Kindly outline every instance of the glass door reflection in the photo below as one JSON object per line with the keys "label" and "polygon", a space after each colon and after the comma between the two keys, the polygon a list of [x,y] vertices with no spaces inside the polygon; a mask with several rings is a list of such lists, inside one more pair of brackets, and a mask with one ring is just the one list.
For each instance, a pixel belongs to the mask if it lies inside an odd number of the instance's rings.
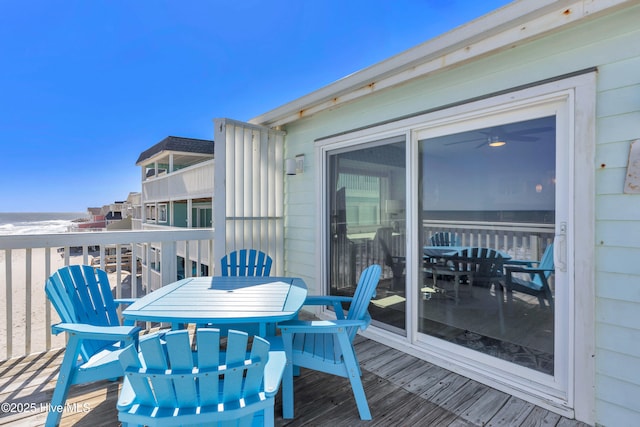
{"label": "glass door reflection", "polygon": [[404,333],[406,316],[405,270],[406,266],[406,218],[405,214],[406,192],[405,140],[403,136],[377,141],[366,145],[331,152],[328,157],[329,171],[328,197],[329,203],[329,294],[352,296],[360,274],[368,265],[379,263],[383,269],[382,277],[369,310],[376,325]]}
{"label": "glass door reflection", "polygon": [[418,331],[474,350],[548,374],[554,375],[554,319],[552,262],[546,278],[549,292],[539,294],[531,274],[513,273],[510,284],[517,281],[525,287],[508,286],[506,272],[508,268],[535,266],[553,241],[555,223],[556,117],[550,116],[449,135],[419,138],[419,222],[422,228],[420,243],[421,282],[418,286]]}

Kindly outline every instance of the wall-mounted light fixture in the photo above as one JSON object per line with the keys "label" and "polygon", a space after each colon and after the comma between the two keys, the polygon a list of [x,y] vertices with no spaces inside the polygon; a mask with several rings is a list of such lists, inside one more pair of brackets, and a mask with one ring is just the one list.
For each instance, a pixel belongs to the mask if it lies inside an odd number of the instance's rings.
{"label": "wall-mounted light fixture", "polygon": [[294,158],[289,158],[285,160],[285,170],[287,175],[291,175],[302,174],[304,171],[304,155],[298,155]]}

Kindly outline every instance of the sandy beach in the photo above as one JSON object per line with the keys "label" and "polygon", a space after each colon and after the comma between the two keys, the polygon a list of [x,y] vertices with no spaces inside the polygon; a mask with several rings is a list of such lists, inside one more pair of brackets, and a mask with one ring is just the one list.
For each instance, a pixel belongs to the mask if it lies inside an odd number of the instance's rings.
{"label": "sandy beach", "polygon": [[[44,286],[48,277],[45,266],[46,254],[44,249],[33,249],[31,259],[30,278],[31,288],[29,293],[26,250],[12,250],[11,255],[11,293],[12,299],[11,308],[11,325],[7,324],[6,317],[8,300],[7,295],[5,252],[0,250],[0,283],[4,286],[0,286],[0,312],[3,316],[0,320],[0,360],[7,358],[7,325],[12,337],[12,356],[17,357],[27,353],[36,353],[46,350],[46,339],[51,327],[47,323],[46,314],[47,308],[50,304],[44,292]],[[50,270],[51,274],[64,265],[64,259],[54,248],[50,253]],[[65,336],[61,335],[51,337],[51,348],[65,347]],[[83,255],[71,254],[69,264],[83,264]],[[129,272],[121,271],[121,277],[123,282],[123,287],[129,288]],[[27,329],[28,317],[26,313],[30,313],[30,322],[32,326],[30,343],[27,342]],[[59,322],[59,318],[52,306],[50,310],[51,323]],[[110,273],[109,278],[113,290],[116,283],[116,273]],[[28,308],[27,293],[31,295],[31,306]],[[87,262],[91,263],[93,256],[89,254]]]}

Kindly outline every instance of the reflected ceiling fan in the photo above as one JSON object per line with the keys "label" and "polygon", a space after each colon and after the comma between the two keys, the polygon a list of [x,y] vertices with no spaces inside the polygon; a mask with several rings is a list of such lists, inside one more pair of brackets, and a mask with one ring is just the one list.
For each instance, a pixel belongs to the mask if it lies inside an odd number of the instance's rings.
{"label": "reflected ceiling fan", "polygon": [[474,132],[482,134],[485,136],[464,140],[447,143],[443,145],[454,145],[468,143],[479,143],[475,148],[480,148],[484,146],[499,147],[504,145],[510,141],[534,142],[540,139],[540,137],[534,135],[554,130],[554,128],[549,126],[512,131],[506,130],[504,126],[497,126],[486,130],[479,130]]}

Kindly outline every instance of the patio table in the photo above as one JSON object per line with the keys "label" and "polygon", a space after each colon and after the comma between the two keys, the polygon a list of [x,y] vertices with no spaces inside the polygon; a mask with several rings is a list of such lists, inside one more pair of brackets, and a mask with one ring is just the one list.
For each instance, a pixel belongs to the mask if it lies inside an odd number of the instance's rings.
{"label": "patio table", "polygon": [[[469,280],[469,285],[472,286],[475,273],[469,269],[471,266],[463,262],[464,258],[460,258],[464,250],[468,250],[473,247],[467,246],[423,246],[423,272],[432,274],[433,282],[432,287],[424,286],[421,290],[424,299],[428,300],[432,297],[429,295],[443,289],[437,286],[438,276],[453,276],[454,298],[458,303],[458,292],[460,279],[466,276]],[[508,253],[498,250],[492,249],[502,258],[502,262],[507,262],[512,259]]]}
{"label": "patio table", "polygon": [[302,279],[287,277],[263,277],[218,276],[187,278],[165,286],[139,299],[123,311],[123,317],[129,321],[169,322],[175,330],[180,325],[189,323],[218,325],[259,324],[259,336],[267,335],[267,325],[280,321],[292,319],[300,309],[307,295],[306,285]]}
{"label": "patio table", "polygon": [[[471,249],[471,246],[423,246],[423,253],[426,257],[433,258],[443,258],[452,257],[458,255],[462,251],[466,249]],[[511,255],[505,252],[498,250],[493,249],[506,261],[511,259]]]}

